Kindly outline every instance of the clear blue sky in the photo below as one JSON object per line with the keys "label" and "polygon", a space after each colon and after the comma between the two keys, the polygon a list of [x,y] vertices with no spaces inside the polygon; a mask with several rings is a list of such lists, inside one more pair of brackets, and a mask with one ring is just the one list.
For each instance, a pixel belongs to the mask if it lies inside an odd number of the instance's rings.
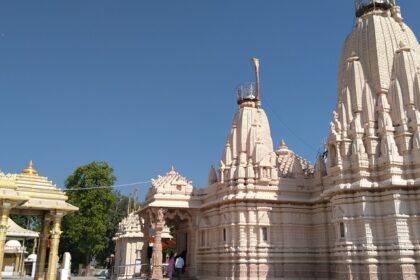
{"label": "clear blue sky", "polygon": [[[218,164],[236,107],[234,91],[237,84],[253,80],[250,58],[254,56],[261,58],[262,92],[263,105],[268,115],[275,147],[283,137],[290,148],[313,162],[323,140],[327,136],[330,118],[335,103],[338,57],[344,39],[354,26],[354,5],[352,0],[298,1],[265,0],[149,1],[130,0],[122,1],[91,0],[53,1],[33,1],[5,0],[0,3],[0,34],[1,152],[0,169],[5,172],[20,172],[31,158],[41,175],[47,176],[62,187],[65,179],[78,166],[96,160],[107,161],[113,168],[120,184],[146,180],[164,174],[172,165],[198,187],[205,186],[209,166]],[[399,0],[403,16],[416,34],[420,34],[420,0]],[[139,188],[142,197],[147,186]],[[123,192],[128,193],[133,188],[125,188]]]}

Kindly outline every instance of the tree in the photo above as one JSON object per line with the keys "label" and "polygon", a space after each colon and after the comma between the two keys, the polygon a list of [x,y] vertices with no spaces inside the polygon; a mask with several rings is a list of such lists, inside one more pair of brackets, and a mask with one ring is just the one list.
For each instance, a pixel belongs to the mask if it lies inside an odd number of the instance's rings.
{"label": "tree", "polygon": [[128,216],[129,213],[134,211],[138,209],[141,205],[138,201],[137,197],[137,190],[128,196],[123,195],[117,191],[116,193],[118,202],[116,204],[113,213],[110,218],[108,227],[107,231],[107,235],[109,242],[107,248],[101,252],[96,256],[96,260],[98,263],[105,264],[106,258],[110,256],[111,254],[115,254],[115,249],[116,245],[113,239],[115,236],[119,228],[119,224],[124,218]]}
{"label": "tree", "polygon": [[65,185],[69,199],[69,203],[79,207],[79,210],[64,217],[62,225],[63,232],[60,251],[63,252],[69,251],[72,255],[72,261],[75,266],[83,262],[88,267],[93,257],[105,251],[110,244],[112,237],[109,231],[109,227],[113,223],[115,207],[117,207],[118,196],[110,188],[105,188],[111,186],[115,183],[116,178],[113,174],[113,169],[105,162],[94,162],[78,167],[66,180]]}
{"label": "tree", "polygon": [[[17,215],[13,214],[9,216],[16,224],[23,228],[31,230],[36,232],[40,232],[41,230],[41,223],[39,217],[35,216]],[[29,240],[25,240],[25,245],[27,252],[32,252],[34,248],[35,243],[35,239],[27,239]]]}
{"label": "tree", "polygon": [[105,263],[106,258],[115,253],[115,242],[112,238],[114,237],[118,230],[118,226],[122,219],[126,217],[128,212],[129,197],[119,194],[121,193],[116,193],[117,199],[117,204],[116,202],[112,212],[109,218],[107,227],[107,231],[106,235],[108,240],[108,244],[107,247],[96,255],[96,260],[100,263]]}
{"label": "tree", "polygon": [[14,222],[23,228],[35,231],[40,231],[41,229],[41,225],[39,217],[35,216],[17,215],[13,215],[13,214],[9,216]]}

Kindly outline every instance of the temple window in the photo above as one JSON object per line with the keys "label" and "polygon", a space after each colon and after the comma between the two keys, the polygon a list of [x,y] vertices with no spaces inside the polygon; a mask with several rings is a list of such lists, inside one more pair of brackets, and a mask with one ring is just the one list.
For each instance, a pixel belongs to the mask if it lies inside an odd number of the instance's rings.
{"label": "temple window", "polygon": [[261,240],[265,242],[269,241],[268,240],[268,228],[266,227],[262,227],[261,230]]}
{"label": "temple window", "polygon": [[343,222],[340,222],[339,226],[340,232],[340,238],[345,238],[345,226]]}
{"label": "temple window", "polygon": [[268,178],[268,171],[266,167],[263,167],[262,170],[262,176],[260,177],[264,178]]}
{"label": "temple window", "polygon": [[332,167],[337,165],[337,151],[335,146],[333,145],[332,144],[329,148],[328,154],[329,162],[329,166]]}
{"label": "temple window", "polygon": [[227,239],[226,228],[223,228],[223,242],[226,242]]}
{"label": "temple window", "polygon": [[201,231],[200,232],[200,243],[201,247],[204,247],[206,245],[205,242],[205,231],[203,230]]}

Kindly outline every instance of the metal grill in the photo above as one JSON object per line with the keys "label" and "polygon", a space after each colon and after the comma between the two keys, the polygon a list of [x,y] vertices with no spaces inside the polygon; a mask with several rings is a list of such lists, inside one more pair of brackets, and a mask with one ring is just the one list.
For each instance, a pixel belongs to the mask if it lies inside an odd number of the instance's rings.
{"label": "metal grill", "polygon": [[242,103],[244,101],[251,101],[256,99],[256,84],[252,82],[252,83],[243,84],[238,86],[236,90],[237,100],[238,104]]}
{"label": "metal grill", "polygon": [[396,1],[394,0],[355,0],[356,14],[357,18],[361,16],[367,12],[377,9],[388,9],[396,5]]}

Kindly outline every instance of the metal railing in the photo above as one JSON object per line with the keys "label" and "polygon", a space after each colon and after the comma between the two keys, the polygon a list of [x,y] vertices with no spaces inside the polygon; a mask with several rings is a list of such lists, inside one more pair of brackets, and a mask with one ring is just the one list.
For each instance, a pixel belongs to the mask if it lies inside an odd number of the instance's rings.
{"label": "metal railing", "polygon": [[245,84],[243,84],[239,85],[236,89],[236,95],[238,104],[242,103],[244,101],[251,101],[256,99],[256,84],[253,82]]}
{"label": "metal railing", "polygon": [[395,0],[355,0],[356,14],[357,18],[361,16],[365,13],[369,11],[374,10],[377,8],[382,9],[388,9],[396,5],[396,4]]}

